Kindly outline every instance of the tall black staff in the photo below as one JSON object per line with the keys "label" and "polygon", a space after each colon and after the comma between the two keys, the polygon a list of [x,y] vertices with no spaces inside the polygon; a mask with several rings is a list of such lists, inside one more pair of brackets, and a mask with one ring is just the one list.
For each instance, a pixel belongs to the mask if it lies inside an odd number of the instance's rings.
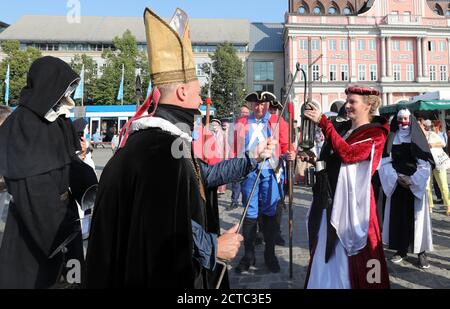
{"label": "tall black staff", "polygon": [[[260,168],[257,175],[246,205],[240,220],[239,220],[237,232],[235,233],[239,234],[250,205],[250,201],[251,201],[256,190],[256,188],[262,172],[262,168]],[[288,88],[287,94],[291,92],[296,79],[298,74],[302,70],[298,62],[296,65],[296,70],[293,78]],[[223,279],[227,266],[226,261],[219,261],[217,262],[223,266],[223,268],[217,284],[215,288],[219,288]],[[281,118],[282,117],[278,117],[273,133],[274,137],[278,131]],[[284,113],[289,98],[290,97],[286,96],[280,115]],[[261,164],[262,165],[267,161],[266,157]]]}
{"label": "tall black staff", "polygon": [[[289,198],[289,218],[288,222],[289,236],[289,274],[291,281],[293,278],[293,184],[294,162],[289,160],[288,171]],[[294,111],[294,107],[290,101],[288,110],[289,112],[289,147],[291,147],[292,143],[294,129],[293,124],[294,116],[295,112]],[[307,82],[306,73],[303,69],[299,69],[302,73],[304,80],[304,96],[306,99],[307,91]],[[290,98],[291,94],[287,93],[288,98]],[[295,78],[292,79],[295,80]]]}

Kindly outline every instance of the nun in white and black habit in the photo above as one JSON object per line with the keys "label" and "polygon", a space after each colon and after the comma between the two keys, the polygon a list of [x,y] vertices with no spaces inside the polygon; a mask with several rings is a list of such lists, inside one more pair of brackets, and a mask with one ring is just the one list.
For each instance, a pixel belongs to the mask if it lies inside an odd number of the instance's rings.
{"label": "nun in white and black habit", "polygon": [[82,263],[83,257],[81,233],[77,233],[79,226],[77,208],[69,188],[71,168],[76,152],[80,150],[80,144],[68,115],[74,103],[70,97],[78,83],[80,78],[66,63],[59,59],[51,57],[43,57],[33,63],[28,74],[26,87],[21,91],[19,104],[16,109],[0,128],[0,174],[4,176],[8,190],[13,199],[10,204],[3,240],[0,250],[0,288],[49,288],[55,284],[63,267],[63,256],[61,252],[50,258],[51,254],[71,235],[76,234],[76,238],[67,245],[66,260],[76,258]]}
{"label": "nun in white and black habit", "polygon": [[392,121],[391,126],[391,132],[386,144],[385,150],[379,171],[380,180],[386,197],[386,201],[382,235],[384,243],[396,252],[391,261],[395,263],[399,263],[406,258],[409,251],[419,255],[419,268],[430,268],[425,252],[433,250],[431,221],[426,187],[429,180],[431,168],[434,164],[428,143],[423,132],[420,128],[415,117],[406,108],[399,111]]}

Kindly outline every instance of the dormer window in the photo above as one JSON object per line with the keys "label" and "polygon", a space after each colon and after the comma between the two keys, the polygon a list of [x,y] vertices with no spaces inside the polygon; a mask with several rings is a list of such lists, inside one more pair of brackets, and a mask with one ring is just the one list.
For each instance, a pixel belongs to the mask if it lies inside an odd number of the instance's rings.
{"label": "dormer window", "polygon": [[352,14],[352,10],[348,7],[345,7],[343,10],[344,15],[348,15]]}
{"label": "dormer window", "polygon": [[332,15],[336,15],[337,13],[337,9],[334,7],[330,7],[328,10],[328,14]]}

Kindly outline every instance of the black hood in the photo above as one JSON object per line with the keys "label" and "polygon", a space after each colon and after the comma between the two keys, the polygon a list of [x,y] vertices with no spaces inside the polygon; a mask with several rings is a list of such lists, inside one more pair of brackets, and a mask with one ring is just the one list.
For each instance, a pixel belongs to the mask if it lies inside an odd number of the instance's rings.
{"label": "black hood", "polygon": [[60,100],[70,86],[78,79],[78,75],[64,61],[51,57],[45,57],[35,61],[31,66],[26,87],[22,89],[19,105],[0,127],[0,175],[13,179],[20,179],[41,174],[61,168],[70,163],[76,151],[80,149],[80,144],[70,119],[61,116],[53,122],[47,121],[44,117],[49,110]]}
{"label": "black hood", "polygon": [[60,101],[63,96],[70,87],[79,82],[80,78],[76,72],[65,62],[57,58],[46,56],[33,62],[27,76],[27,85],[21,90],[19,105],[27,108],[31,110],[43,118],[53,106]]}

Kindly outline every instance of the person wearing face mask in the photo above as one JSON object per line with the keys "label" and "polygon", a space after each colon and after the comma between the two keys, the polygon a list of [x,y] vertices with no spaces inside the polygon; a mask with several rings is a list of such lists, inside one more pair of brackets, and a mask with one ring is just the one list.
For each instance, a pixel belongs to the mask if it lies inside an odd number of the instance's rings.
{"label": "person wearing face mask", "polygon": [[[62,60],[52,57],[44,57],[37,60],[31,65],[27,78],[27,84],[21,91],[19,104],[16,109],[0,128],[0,175],[4,176],[8,190],[12,197],[10,204],[3,241],[0,250],[0,288],[49,288],[55,284],[61,271],[66,269],[64,263],[71,259],[76,259],[82,264],[83,256],[81,235],[79,228],[77,207],[69,189],[71,164],[80,146],[69,117],[69,111],[74,105],[71,95],[80,79],[78,75]],[[58,247],[72,235],[77,235],[67,246],[66,260]]]}
{"label": "person wearing face mask", "polygon": [[416,119],[407,109],[401,109],[391,122],[391,133],[386,144],[379,172],[381,183],[386,197],[385,212],[383,226],[383,242],[396,252],[390,261],[399,265],[406,258],[409,250],[418,255],[418,264],[419,268],[425,269],[430,267],[425,252],[433,250],[431,221],[429,207],[429,202],[426,192],[426,188],[430,177],[431,167],[434,163],[427,140]]}

